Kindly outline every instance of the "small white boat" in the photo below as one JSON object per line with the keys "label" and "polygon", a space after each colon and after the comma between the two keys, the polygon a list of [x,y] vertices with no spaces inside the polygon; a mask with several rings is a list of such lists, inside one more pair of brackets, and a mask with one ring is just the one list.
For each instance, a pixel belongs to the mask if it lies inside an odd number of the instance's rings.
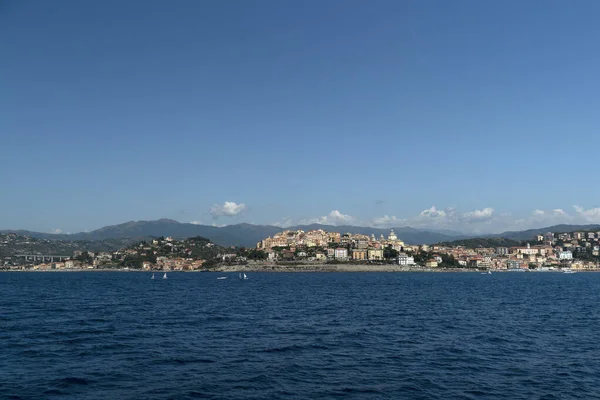
{"label": "small white boat", "polygon": [[243,279],[246,280],[248,280],[248,278],[244,272],[243,277]]}
{"label": "small white boat", "polygon": [[217,280],[223,280],[228,278],[225,276],[221,276],[223,277],[218,277]]}
{"label": "small white boat", "polygon": [[240,273],[239,275],[239,279],[242,280],[248,280],[248,278],[245,273]]}
{"label": "small white boat", "polygon": [[155,278],[154,272],[151,277],[151,280],[154,280]]}
{"label": "small white boat", "polygon": [[163,276],[163,279],[167,279],[167,273],[165,272]]}
{"label": "small white boat", "polygon": [[567,269],[563,270],[563,273],[566,274],[572,274],[576,273],[576,272],[570,269]]}

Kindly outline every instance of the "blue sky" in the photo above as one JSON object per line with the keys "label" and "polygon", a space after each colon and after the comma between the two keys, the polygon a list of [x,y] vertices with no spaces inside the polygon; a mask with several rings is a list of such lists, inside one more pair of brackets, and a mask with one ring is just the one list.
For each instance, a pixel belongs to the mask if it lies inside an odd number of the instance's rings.
{"label": "blue sky", "polygon": [[475,232],[494,232],[567,222],[600,222],[600,189],[595,168],[600,142],[600,52],[599,1],[368,1],[339,0],[97,1],[61,0],[51,1],[0,1],[0,143],[2,194],[0,198],[0,228],[77,232],[126,221],[165,218],[219,225],[243,222],[287,225],[302,222],[348,223],[377,226],[411,226]]}

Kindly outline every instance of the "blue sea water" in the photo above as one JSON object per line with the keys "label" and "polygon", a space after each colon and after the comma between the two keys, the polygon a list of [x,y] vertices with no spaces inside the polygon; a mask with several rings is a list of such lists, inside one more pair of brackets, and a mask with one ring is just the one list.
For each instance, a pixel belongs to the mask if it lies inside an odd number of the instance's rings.
{"label": "blue sea water", "polygon": [[600,399],[600,274],[508,273],[488,275],[459,273],[252,273],[246,282],[229,273],[226,281],[211,273],[171,273],[168,280],[150,280],[150,274],[128,272],[31,273],[0,273],[0,398],[15,399],[481,399]]}

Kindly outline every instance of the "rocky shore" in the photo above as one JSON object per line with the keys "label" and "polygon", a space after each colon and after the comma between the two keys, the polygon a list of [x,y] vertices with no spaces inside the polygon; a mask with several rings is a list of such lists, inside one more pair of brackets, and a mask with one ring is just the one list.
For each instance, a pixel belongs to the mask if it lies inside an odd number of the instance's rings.
{"label": "rocky shore", "polygon": [[[233,265],[229,266],[223,265],[216,268],[212,271],[223,272],[442,272],[441,268],[436,270],[429,268],[408,267],[390,264],[388,265],[366,264],[296,264],[292,265],[272,264],[251,264],[247,265]],[[446,272],[451,270],[442,270]]]}

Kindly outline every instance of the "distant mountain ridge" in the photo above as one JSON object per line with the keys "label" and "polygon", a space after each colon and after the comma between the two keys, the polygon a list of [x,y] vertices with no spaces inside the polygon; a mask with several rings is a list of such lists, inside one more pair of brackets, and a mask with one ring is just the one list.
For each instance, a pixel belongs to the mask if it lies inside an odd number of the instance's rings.
{"label": "distant mountain ridge", "polygon": [[488,237],[500,237],[508,239],[523,241],[524,240],[530,240],[539,235],[549,232],[568,232],[581,231],[600,230],[600,225],[596,224],[576,225],[561,224],[542,228],[537,228],[520,231],[507,231],[499,234],[489,235],[485,235]]}
{"label": "distant mountain ridge", "polygon": [[567,232],[579,230],[600,230],[600,225],[558,225],[521,231],[509,231],[498,234],[480,235],[468,235],[450,231],[438,231],[408,227],[378,228],[345,225],[341,226],[335,226],[318,224],[300,225],[285,228],[269,225],[256,225],[244,223],[220,227],[183,223],[169,219],[160,219],[149,221],[130,221],[120,224],[103,227],[90,232],[83,232],[72,234],[58,234],[35,232],[23,230],[0,230],[0,234],[12,232],[35,238],[44,239],[72,241],[95,241],[111,239],[134,239],[139,240],[152,237],[169,236],[180,239],[189,237],[202,236],[221,246],[235,246],[254,247],[261,240],[287,229],[294,230],[301,229],[306,231],[316,229],[321,229],[334,232],[374,235],[378,238],[383,234],[386,238],[392,228],[399,238],[408,244],[434,244],[478,237],[499,237],[515,240],[531,240],[536,236],[550,231],[555,232]]}
{"label": "distant mountain ridge", "polygon": [[286,229],[295,230],[301,229],[306,231],[316,229],[321,229],[334,232],[373,235],[377,237],[383,234],[386,238],[392,228],[400,238],[409,244],[431,244],[443,241],[449,241],[469,237],[465,235],[451,235],[428,230],[422,230],[409,227],[386,228],[386,229],[346,225],[342,226],[336,226],[316,224],[308,225],[299,225],[285,228],[269,225],[254,225],[245,223],[220,227],[182,223],[168,219],[149,221],[129,221],[121,224],[103,227],[90,232],[83,232],[72,234],[59,234],[35,232],[23,230],[2,230],[0,233],[12,232],[40,239],[52,239],[70,241],[82,240],[91,241],[118,238],[143,239],[152,237],[169,236],[176,238],[184,238],[198,236],[209,238],[213,242],[222,246],[234,246],[254,247],[260,241]]}

